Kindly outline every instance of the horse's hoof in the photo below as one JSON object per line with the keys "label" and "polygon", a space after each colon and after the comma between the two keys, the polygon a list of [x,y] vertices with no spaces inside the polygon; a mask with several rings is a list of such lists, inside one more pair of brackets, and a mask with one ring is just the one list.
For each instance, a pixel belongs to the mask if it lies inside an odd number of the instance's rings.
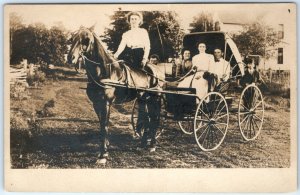
{"label": "horse's hoof", "polygon": [[107,159],[105,158],[100,158],[102,159],[98,159],[96,163],[97,164],[106,164]]}
{"label": "horse's hoof", "polygon": [[109,153],[108,155],[108,152],[104,152],[106,153],[103,153],[102,157],[108,157]]}
{"label": "horse's hoof", "polygon": [[141,135],[139,133],[135,132],[134,136],[133,134],[133,139],[136,140],[137,140],[141,139]]}
{"label": "horse's hoof", "polygon": [[150,147],[149,150],[150,154],[151,153],[156,151],[156,148],[154,147]]}

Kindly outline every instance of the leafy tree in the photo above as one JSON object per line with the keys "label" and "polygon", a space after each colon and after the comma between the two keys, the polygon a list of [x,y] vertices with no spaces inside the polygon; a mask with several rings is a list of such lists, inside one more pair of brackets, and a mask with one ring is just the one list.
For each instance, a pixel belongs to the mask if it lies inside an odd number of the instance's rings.
{"label": "leafy tree", "polygon": [[249,24],[244,25],[244,28],[242,32],[238,34],[234,34],[232,38],[234,38],[233,39],[237,45],[241,53],[246,56],[250,54],[262,55],[268,58],[270,54],[266,51],[266,48],[272,47],[279,43],[280,39],[279,41],[276,31],[260,21],[256,21],[256,22]]}
{"label": "leafy tree", "polygon": [[191,23],[190,24],[191,29],[190,30],[191,33],[196,32],[200,32],[213,31],[214,29],[213,18],[212,14],[208,13],[201,12],[201,13],[194,17],[193,18],[193,22]]}
{"label": "leafy tree", "polygon": [[24,27],[23,21],[21,16],[16,13],[17,12],[12,12],[11,14],[10,12],[9,18],[10,34],[10,57],[12,54],[12,44],[13,38],[15,31],[16,31]]}
{"label": "leafy tree", "polygon": [[[174,12],[168,11],[164,12],[158,11],[154,11],[152,12],[143,12],[144,21],[141,27],[146,29],[148,31],[151,45],[150,55],[155,54],[159,55],[160,59],[163,60],[170,56],[174,56],[180,49],[182,43],[183,31],[180,27],[179,23],[177,20],[178,15]],[[115,52],[117,49],[122,37],[122,34],[128,30],[129,30],[129,25],[127,22],[126,14],[129,12],[121,10],[117,11],[110,17],[112,21],[109,28],[106,28],[103,37],[102,35],[103,40],[107,45],[109,50]]]}
{"label": "leafy tree", "polygon": [[26,25],[18,29],[14,32],[12,41],[11,42],[12,47],[11,62],[13,64],[17,63],[24,58],[33,63],[38,63],[42,61],[48,64],[63,65],[64,63],[64,55],[67,48],[67,42],[66,33],[64,28],[60,26],[55,26],[48,30],[45,25],[41,23],[36,23],[26,27]]}

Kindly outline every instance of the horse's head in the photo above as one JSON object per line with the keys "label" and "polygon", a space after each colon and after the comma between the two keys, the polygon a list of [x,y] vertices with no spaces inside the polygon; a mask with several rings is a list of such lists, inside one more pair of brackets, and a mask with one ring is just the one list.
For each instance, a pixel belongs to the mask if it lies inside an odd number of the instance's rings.
{"label": "horse's head", "polygon": [[94,48],[93,47],[95,40],[93,33],[93,27],[90,28],[80,27],[80,29],[74,33],[72,35],[71,40],[72,44],[70,50],[68,54],[68,63],[77,64],[80,60],[82,54],[86,56],[91,56]]}

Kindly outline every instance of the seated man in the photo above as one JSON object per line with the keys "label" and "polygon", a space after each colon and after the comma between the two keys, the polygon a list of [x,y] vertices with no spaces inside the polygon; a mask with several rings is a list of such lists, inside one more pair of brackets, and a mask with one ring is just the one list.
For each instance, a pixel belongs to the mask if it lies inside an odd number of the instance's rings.
{"label": "seated man", "polygon": [[[253,59],[247,58],[244,61],[245,65],[246,63],[246,68],[244,76],[241,78],[240,83],[243,88],[244,88],[248,85],[252,84],[253,83],[260,83],[261,81],[259,73],[255,68],[254,62]],[[243,98],[244,105],[249,108],[251,108],[253,103],[253,97],[254,99],[255,95],[252,90],[247,90],[244,95]],[[256,92],[255,90],[254,92]]]}
{"label": "seated man", "polygon": [[212,64],[210,68],[210,74],[209,74],[206,76],[208,81],[209,87],[209,91],[213,91],[215,86],[219,84],[221,82],[226,81],[229,79],[230,73],[230,65],[227,61],[223,59],[223,53],[221,49],[219,48],[215,48],[214,51],[214,62],[216,62]]}
{"label": "seated man", "polygon": [[216,76],[217,78],[218,83],[222,81],[227,81],[229,79],[230,73],[230,65],[227,61],[223,59],[223,53],[221,49],[220,48],[216,48],[214,51],[214,58],[215,62],[210,69],[210,72]]}
{"label": "seated man", "polygon": [[157,65],[159,63],[159,59],[158,55],[154,54],[153,53],[150,57],[149,63],[155,65]]}
{"label": "seated man", "polygon": [[246,68],[244,76],[241,78],[240,82],[241,86],[245,87],[250,84],[253,83],[260,83],[260,76],[258,71],[256,70],[255,65],[253,59],[247,58],[244,61],[245,65],[246,63]]}

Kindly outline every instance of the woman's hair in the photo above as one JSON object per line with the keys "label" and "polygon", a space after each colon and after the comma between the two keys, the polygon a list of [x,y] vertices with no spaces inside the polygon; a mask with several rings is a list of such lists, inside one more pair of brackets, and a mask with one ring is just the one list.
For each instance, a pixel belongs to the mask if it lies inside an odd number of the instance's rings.
{"label": "woman's hair", "polygon": [[202,44],[203,44],[207,47],[206,43],[202,41],[199,41],[197,44],[197,49],[201,43]]}
{"label": "woman's hair", "polygon": [[139,17],[140,19],[140,24],[139,24],[140,26],[143,22],[143,16],[140,12],[134,11],[133,12],[129,12],[127,15],[127,21],[130,25],[130,17],[133,15],[135,15]]}
{"label": "woman's hair", "polygon": [[155,54],[153,54],[149,57],[151,58],[155,58],[159,61],[160,61],[159,56]]}
{"label": "woman's hair", "polygon": [[[185,51],[189,51],[191,53],[190,49],[186,48],[183,48],[181,52],[182,58],[183,60],[184,56],[183,56]],[[190,58],[191,60],[191,55]]]}

